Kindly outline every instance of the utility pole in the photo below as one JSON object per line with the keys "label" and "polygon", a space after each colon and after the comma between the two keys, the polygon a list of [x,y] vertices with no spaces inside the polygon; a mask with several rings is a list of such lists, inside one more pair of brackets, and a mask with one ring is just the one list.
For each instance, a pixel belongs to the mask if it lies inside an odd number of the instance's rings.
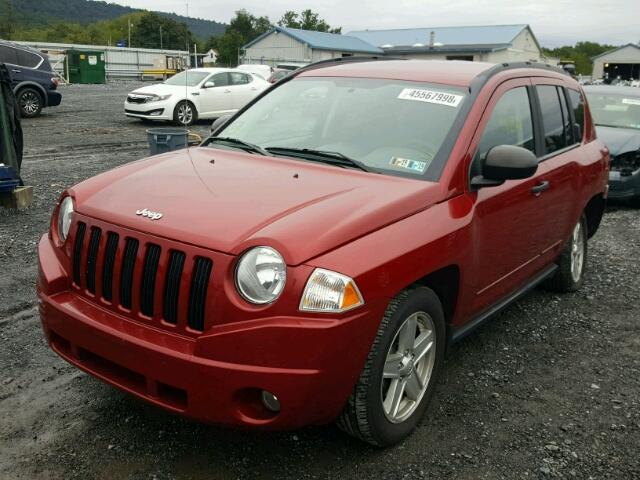
{"label": "utility pole", "polygon": [[127,47],[131,48],[131,21],[132,20],[128,19],[128,42]]}
{"label": "utility pole", "polygon": [[163,43],[162,30],[162,25],[159,26],[160,36],[160,48],[162,51],[163,47]]}

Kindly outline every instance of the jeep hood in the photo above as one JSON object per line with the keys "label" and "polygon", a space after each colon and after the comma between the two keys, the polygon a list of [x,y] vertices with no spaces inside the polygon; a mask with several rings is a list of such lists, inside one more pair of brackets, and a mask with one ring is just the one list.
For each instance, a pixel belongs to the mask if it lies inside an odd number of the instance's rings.
{"label": "jeep hood", "polygon": [[[88,180],[70,189],[79,213],[151,234],[235,255],[254,245],[268,245],[278,249],[289,265],[296,265],[425,208],[439,200],[441,186],[436,183],[364,172],[292,159],[260,156],[237,151],[209,148],[195,148],[161,155],[126,165]],[[135,213],[144,209],[163,214],[156,220]]]}
{"label": "jeep hood", "polygon": [[608,148],[612,156],[614,157],[624,153],[640,150],[640,130],[628,128],[619,128],[600,126],[596,126],[597,135],[605,144]]}

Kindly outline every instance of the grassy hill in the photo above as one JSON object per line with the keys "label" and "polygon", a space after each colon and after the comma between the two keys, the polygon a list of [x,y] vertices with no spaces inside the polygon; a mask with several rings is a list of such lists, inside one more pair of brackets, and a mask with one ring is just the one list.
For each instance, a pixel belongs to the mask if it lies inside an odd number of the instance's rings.
{"label": "grassy hill", "polygon": [[[110,20],[126,15],[143,11],[141,10],[102,1],[82,0],[12,0],[15,22],[28,27],[46,26],[56,22],[77,22],[83,25],[99,21]],[[186,23],[193,34],[203,39],[224,34],[226,24],[209,20],[194,18],[188,18],[174,13],[156,12],[161,15],[181,23]],[[0,9],[6,4],[6,0],[0,2]]]}

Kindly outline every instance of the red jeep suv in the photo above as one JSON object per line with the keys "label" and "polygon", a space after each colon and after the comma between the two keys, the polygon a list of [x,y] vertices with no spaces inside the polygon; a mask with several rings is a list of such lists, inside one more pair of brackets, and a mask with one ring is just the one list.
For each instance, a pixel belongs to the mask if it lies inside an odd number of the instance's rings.
{"label": "red jeep suv", "polygon": [[495,65],[476,62],[354,59],[313,65],[292,73],[218,127],[199,147],[155,156],[96,176],[65,191],[56,207],[49,232],[39,243],[38,295],[43,328],[52,349],[69,362],[100,379],[160,407],[200,421],[282,430],[335,421],[347,432],[375,445],[391,445],[408,435],[419,422],[434,391],[448,345],[542,281],[558,291],[574,291],[583,283],[588,241],[599,226],[607,194],[609,153],[595,135],[590,113],[579,84],[555,68],[531,64]]}

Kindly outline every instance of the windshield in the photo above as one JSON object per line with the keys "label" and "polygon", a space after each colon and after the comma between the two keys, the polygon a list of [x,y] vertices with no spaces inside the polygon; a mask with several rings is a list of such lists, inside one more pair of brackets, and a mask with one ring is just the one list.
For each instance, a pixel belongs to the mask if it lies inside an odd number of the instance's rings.
{"label": "windshield", "polygon": [[586,91],[592,116],[596,125],[626,128],[640,129],[640,91],[638,95],[587,92]]}
{"label": "windshield", "polygon": [[211,74],[209,72],[195,71],[191,71],[187,70],[179,73],[170,78],[164,82],[166,85],[183,86],[196,86],[208,76]]}
{"label": "windshield", "polygon": [[457,87],[391,80],[331,77],[327,78],[297,78],[275,89],[225,127],[219,135],[236,138],[268,150],[274,147],[317,150],[337,153],[355,160],[372,171],[408,176],[419,176],[425,173],[441,148],[459,111],[466,93]]}

